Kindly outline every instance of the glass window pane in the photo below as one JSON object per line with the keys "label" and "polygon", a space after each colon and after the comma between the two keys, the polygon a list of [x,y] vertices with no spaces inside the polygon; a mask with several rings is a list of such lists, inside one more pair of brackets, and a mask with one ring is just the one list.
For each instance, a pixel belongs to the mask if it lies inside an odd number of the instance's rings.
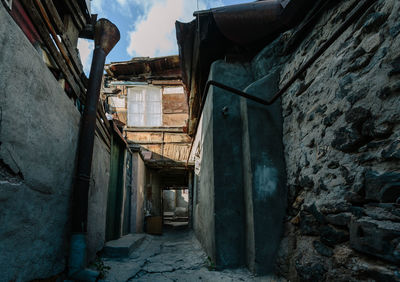
{"label": "glass window pane", "polygon": [[149,126],[160,126],[161,124],[161,115],[157,114],[147,114],[146,117],[146,125]]}
{"label": "glass window pane", "polygon": [[161,104],[158,102],[148,102],[146,106],[146,112],[152,114],[157,113],[161,113]]}
{"label": "glass window pane", "polygon": [[162,126],[162,105],[161,101],[162,97],[161,88],[153,87],[132,87],[128,89],[128,126]]}

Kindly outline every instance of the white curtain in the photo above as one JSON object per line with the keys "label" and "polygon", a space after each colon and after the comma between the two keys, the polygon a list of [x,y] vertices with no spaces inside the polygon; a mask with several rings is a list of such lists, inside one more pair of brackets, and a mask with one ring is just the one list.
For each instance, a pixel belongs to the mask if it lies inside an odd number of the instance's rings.
{"label": "white curtain", "polygon": [[128,126],[137,127],[143,127],[162,126],[162,96],[161,89],[156,87],[148,86],[143,86],[137,87],[128,88]]}

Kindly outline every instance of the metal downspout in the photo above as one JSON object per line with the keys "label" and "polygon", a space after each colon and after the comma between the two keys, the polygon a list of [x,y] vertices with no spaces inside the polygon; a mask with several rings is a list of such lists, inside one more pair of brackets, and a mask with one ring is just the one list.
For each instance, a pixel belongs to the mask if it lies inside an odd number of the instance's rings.
{"label": "metal downspout", "polygon": [[97,281],[98,273],[92,270],[86,269],[87,260],[87,244],[86,240],[87,228],[88,202],[88,197],[92,160],[96,122],[97,107],[106,56],[120,39],[120,34],[118,28],[112,23],[105,19],[101,19],[96,22],[94,36],[95,44],[87,91],[86,102],[82,119],[81,129],[78,148],[78,157],[76,181],[73,192],[72,217],[72,230],[68,270],[68,276],[74,280],[89,281]]}

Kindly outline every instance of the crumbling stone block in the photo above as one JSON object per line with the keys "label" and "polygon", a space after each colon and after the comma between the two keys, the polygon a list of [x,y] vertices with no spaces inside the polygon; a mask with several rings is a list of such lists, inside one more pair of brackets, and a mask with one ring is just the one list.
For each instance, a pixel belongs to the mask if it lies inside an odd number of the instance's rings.
{"label": "crumbling stone block", "polygon": [[389,74],[389,76],[397,75],[400,74],[400,56],[398,56],[398,57],[394,59],[392,63],[391,62],[392,69]]}
{"label": "crumbling stone block", "polygon": [[342,111],[341,111],[337,109],[330,114],[324,118],[323,122],[325,126],[330,126],[342,115]]}
{"label": "crumbling stone block", "polygon": [[333,227],[334,226],[327,225],[326,226],[322,226],[320,229],[320,238],[322,242],[330,246],[332,246],[345,242],[349,240],[349,234],[347,231],[338,229]]}
{"label": "crumbling stone block", "polygon": [[353,128],[346,127],[342,127],[340,128],[334,132],[334,138],[331,144],[333,148],[337,149],[337,150],[349,153],[357,151],[357,149],[364,145],[366,142],[366,138],[359,133],[358,131]]}
{"label": "crumbling stone block", "polygon": [[365,185],[366,199],[389,203],[395,203],[400,196],[400,172],[389,172],[381,173],[374,171],[366,171],[365,178]]}
{"label": "crumbling stone block", "polygon": [[372,203],[364,206],[364,214],[376,220],[388,220],[398,222],[400,222],[400,206],[399,204],[377,203]]}
{"label": "crumbling stone block", "polygon": [[391,144],[382,151],[381,156],[383,158],[389,160],[400,160],[400,140],[397,140]]}
{"label": "crumbling stone block", "polygon": [[348,226],[348,225],[350,222],[352,217],[352,213],[348,212],[344,212],[346,213],[333,214],[329,214],[325,217],[326,221],[333,225],[342,226]]}
{"label": "crumbling stone block", "polygon": [[351,247],[358,251],[383,259],[395,263],[400,263],[400,223],[397,223],[389,221],[381,221],[375,220],[369,217],[364,217],[359,219],[353,219],[350,224],[350,243]]}
{"label": "crumbling stone block", "polygon": [[333,249],[327,246],[321,242],[316,240],[316,241],[313,242],[313,245],[316,251],[321,255],[327,257],[331,257],[333,254]]}
{"label": "crumbling stone block", "polygon": [[303,264],[302,259],[298,258],[295,265],[298,276],[300,281],[324,281],[324,278],[327,271],[323,264],[316,262],[312,262]]}

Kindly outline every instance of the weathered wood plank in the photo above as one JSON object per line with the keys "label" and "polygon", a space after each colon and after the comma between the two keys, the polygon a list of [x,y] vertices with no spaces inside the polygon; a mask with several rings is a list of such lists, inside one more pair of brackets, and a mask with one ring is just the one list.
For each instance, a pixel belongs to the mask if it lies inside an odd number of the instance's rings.
{"label": "weathered wood plank", "polygon": [[186,126],[186,121],[188,117],[188,114],[184,113],[185,114],[163,114],[163,118],[162,116],[163,122],[163,126],[167,126],[165,127],[172,126],[179,126],[183,127]]}
{"label": "weathered wood plank", "polygon": [[96,129],[95,131],[103,141],[110,149],[111,147],[111,138],[110,134],[101,121],[102,120],[96,119]]}
{"label": "weathered wood plank", "polygon": [[125,130],[125,131],[130,132],[164,132],[179,133],[183,133],[183,128],[181,127],[127,127]]}
{"label": "weathered wood plank", "polygon": [[49,50],[54,59],[71,87],[76,97],[79,98],[81,97],[81,90],[78,84],[75,80],[66,63],[63,59],[61,55],[58,50],[54,44],[44,23],[39,13],[36,9],[31,0],[21,0],[21,2],[24,6],[25,10],[35,25],[43,41]]}
{"label": "weathered wood plank", "polygon": [[65,3],[73,16],[73,18],[79,29],[80,30],[82,30],[86,23],[86,21],[77,3],[76,4],[74,0],[64,0]]}
{"label": "weathered wood plank", "polygon": [[[56,33],[48,15],[47,14],[43,5],[40,0],[35,0],[35,2],[43,19],[46,24],[48,30],[49,30],[54,42],[55,42],[63,57],[74,77],[76,81],[81,88],[82,92],[83,90],[84,92],[85,88],[80,78],[80,73],[79,73],[75,70],[70,58],[67,53],[67,49],[62,41],[60,41]],[[75,67],[79,72],[79,70],[78,63],[74,61]]]}
{"label": "weathered wood plank", "polygon": [[69,37],[65,32],[65,27],[63,22],[52,0],[41,0],[45,2],[44,3],[45,8],[49,11],[52,20],[54,21],[56,29],[59,34],[61,34],[61,37],[64,42],[68,52],[71,57],[77,72],[80,75],[83,71],[81,63],[77,53],[74,46],[69,38]]}
{"label": "weathered wood plank", "polygon": [[44,3],[46,8],[50,14],[53,21],[54,21],[56,29],[59,34],[63,34],[64,32],[64,24],[55,6],[54,5],[52,0],[44,0]]}
{"label": "weathered wood plank", "polygon": [[138,142],[142,142],[146,143],[151,142],[161,143],[163,142],[162,137],[163,133],[161,132],[157,133],[151,132],[127,132],[127,138],[129,141]]}
{"label": "weathered wood plank", "polygon": [[69,1],[64,1],[64,2],[66,5],[70,13],[71,16],[72,14],[72,18],[79,30],[83,29],[84,26],[82,24],[75,12],[74,9]]}
{"label": "weathered wood plank", "polygon": [[167,143],[186,143],[184,142],[189,143],[191,142],[191,137],[184,133],[178,134],[180,133],[165,133],[165,137],[164,142]]}

